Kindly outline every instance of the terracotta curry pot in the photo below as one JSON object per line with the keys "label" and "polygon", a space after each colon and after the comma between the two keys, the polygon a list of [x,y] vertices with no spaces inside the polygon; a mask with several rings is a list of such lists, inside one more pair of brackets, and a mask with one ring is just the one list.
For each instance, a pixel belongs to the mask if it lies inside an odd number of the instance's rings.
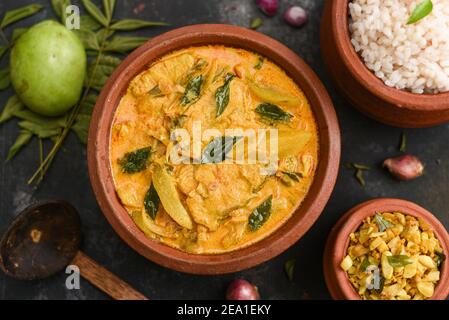
{"label": "terracotta curry pot", "polygon": [[[296,54],[280,43],[262,34],[240,27],[225,25],[195,25],[174,30],[157,37],[146,43],[128,56],[112,75],[103,89],[96,105],[91,123],[88,142],[88,162],[90,179],[98,202],[107,219],[120,237],[134,249],[147,258],[163,266],[183,272],[199,274],[219,274],[233,272],[254,266],[278,255],[299,240],[318,218],[327,202],[333,189],[338,172],[340,155],[340,132],[334,108],[327,92],[315,74]],[[268,237],[252,245],[236,251],[214,255],[200,255],[190,254],[170,247],[146,237],[134,223],[116,195],[109,161],[109,142],[112,123],[115,111],[131,80],[152,62],[172,51],[191,46],[200,46],[209,44],[219,44],[246,49],[267,57],[284,69],[304,92],[314,112],[318,126],[320,142],[320,156],[315,179],[306,198],[291,218]]]}
{"label": "terracotta curry pot", "polygon": [[367,68],[355,50],[351,42],[349,31],[349,10],[348,6],[349,0],[326,0],[321,28],[321,43],[322,55],[326,66],[337,87],[354,106],[360,111],[376,120],[393,126],[413,128],[434,126],[449,121],[449,93],[431,94],[416,94],[388,87]]}
{"label": "terracotta curry pot", "polygon": [[[449,251],[449,235],[445,228],[435,216],[425,209],[409,201],[397,199],[375,199],[363,203],[349,210],[337,223],[333,228],[328,238],[325,249],[323,261],[323,265],[325,280],[329,291],[333,299],[340,300],[360,300],[361,298],[350,282],[345,271],[341,269],[340,265],[343,259],[346,255],[347,248],[349,244],[349,235],[357,230],[364,219],[375,214],[377,212],[401,212],[401,213],[424,219],[431,227],[441,244],[443,251],[447,255]],[[447,298],[449,294],[449,264],[447,259],[440,268],[440,280],[431,299],[438,300],[443,300]]]}

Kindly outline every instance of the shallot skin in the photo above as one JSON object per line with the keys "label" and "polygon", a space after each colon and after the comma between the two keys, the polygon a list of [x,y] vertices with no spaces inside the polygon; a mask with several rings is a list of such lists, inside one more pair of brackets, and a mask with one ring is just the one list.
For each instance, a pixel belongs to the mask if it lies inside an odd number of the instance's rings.
{"label": "shallot skin", "polygon": [[286,22],[292,26],[296,27],[300,27],[304,25],[307,22],[308,18],[307,12],[301,7],[297,6],[290,6],[285,12],[283,17]]}
{"label": "shallot skin", "polygon": [[383,164],[384,167],[387,168],[390,173],[399,180],[406,181],[412,180],[424,174],[424,166],[420,160],[420,159],[412,155],[407,154],[394,158],[390,158],[385,160]]}
{"label": "shallot skin", "polygon": [[243,279],[237,279],[232,282],[229,286],[226,293],[226,300],[259,300],[260,296],[257,287],[256,287],[247,281]]}
{"label": "shallot skin", "polygon": [[262,12],[268,16],[272,16],[276,15],[277,12],[279,7],[279,0],[256,0],[256,3],[259,8]]}

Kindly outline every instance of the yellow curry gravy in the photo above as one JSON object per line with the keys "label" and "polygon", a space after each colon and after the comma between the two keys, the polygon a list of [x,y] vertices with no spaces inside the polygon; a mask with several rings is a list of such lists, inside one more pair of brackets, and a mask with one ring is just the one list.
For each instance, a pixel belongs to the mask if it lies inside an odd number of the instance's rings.
{"label": "yellow curry gravy", "polygon": [[[260,240],[279,228],[293,213],[295,208],[303,201],[313,180],[318,161],[319,149],[317,127],[311,108],[302,91],[286,73],[270,61],[254,53],[241,49],[214,45],[188,48],[167,55],[152,64],[132,80],[116,111],[112,129],[110,145],[110,160],[116,191],[122,203],[138,226],[146,236],[183,251],[199,254],[217,254],[242,248]],[[168,155],[174,143],[170,138],[174,128],[183,128],[191,133],[195,121],[200,121],[202,130],[215,128],[222,132],[228,128],[256,129],[261,128],[277,128],[279,132],[279,159],[277,171],[270,175],[262,174],[260,169],[264,164],[195,163],[171,164]],[[222,111],[218,113],[217,90],[225,94],[228,85],[228,101]],[[260,112],[260,104],[272,111],[282,111],[281,118]],[[212,141],[201,141],[203,150]]]}

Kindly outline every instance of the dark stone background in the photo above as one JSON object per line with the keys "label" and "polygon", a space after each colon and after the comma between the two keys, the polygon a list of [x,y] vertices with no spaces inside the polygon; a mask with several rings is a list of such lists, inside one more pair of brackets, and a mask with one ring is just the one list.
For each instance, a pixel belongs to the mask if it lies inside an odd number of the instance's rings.
{"label": "dark stone background", "polygon": [[[332,96],[340,121],[343,145],[342,162],[360,162],[372,165],[373,169],[366,174],[367,186],[363,189],[353,177],[353,173],[342,168],[334,193],[321,217],[305,237],[280,256],[254,268],[239,273],[222,276],[197,276],[180,273],[163,268],[145,259],[131,249],[116,235],[103,216],[92,193],[87,173],[86,152],[73,134],[65,142],[65,151],[59,153],[43,183],[37,189],[27,186],[26,182],[38,164],[38,146],[35,140],[9,164],[4,162],[8,149],[19,132],[13,120],[0,126],[0,234],[19,210],[38,200],[54,198],[66,199],[76,206],[82,217],[85,239],[83,248],[86,253],[152,299],[222,299],[227,285],[235,277],[244,277],[259,286],[262,297],[268,299],[329,299],[322,272],[322,254],[326,236],[339,217],[351,207],[365,200],[378,197],[397,197],[412,200],[429,209],[449,228],[449,217],[447,209],[449,202],[449,151],[448,146],[449,126],[445,125],[429,129],[407,130],[409,152],[417,154],[426,162],[426,176],[409,183],[399,183],[388,176],[381,167],[381,162],[387,157],[397,155],[400,135],[404,130],[386,126],[369,119],[357,112],[338,94],[329,80],[320,55],[319,34],[321,14],[324,0],[281,0],[282,12],[288,4],[299,4],[306,8],[310,15],[310,22],[302,29],[291,28],[283,22],[280,14],[273,18],[264,18],[265,24],[258,30],[281,41],[300,55],[315,71],[323,81]],[[116,17],[133,17],[151,20],[162,20],[171,23],[171,27],[147,30],[139,33],[149,35],[155,35],[175,27],[199,23],[224,23],[248,26],[251,18],[262,15],[256,7],[253,0],[117,0]],[[65,289],[65,274],[61,273],[43,281],[23,282],[12,279],[0,272],[0,299],[104,299],[108,297],[82,279],[81,290],[69,291]],[[33,2],[45,4],[46,9],[30,19],[18,23],[13,27],[26,26],[40,20],[54,16],[47,0],[1,0],[0,5],[0,17],[7,10]],[[283,269],[284,263],[290,259],[297,259],[293,282],[288,281]],[[0,92],[0,106],[4,105],[11,92]],[[142,13],[136,14],[132,11],[140,2],[146,5]],[[5,57],[0,65],[7,64]]]}

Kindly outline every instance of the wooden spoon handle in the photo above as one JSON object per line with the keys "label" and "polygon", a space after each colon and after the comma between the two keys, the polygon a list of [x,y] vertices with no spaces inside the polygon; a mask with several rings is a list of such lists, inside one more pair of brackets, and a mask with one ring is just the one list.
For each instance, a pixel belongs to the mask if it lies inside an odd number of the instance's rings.
{"label": "wooden spoon handle", "polygon": [[77,266],[80,270],[80,274],[91,283],[114,299],[119,300],[149,300],[145,296],[138,292],[129,285],[97,263],[82,252],[78,251],[72,263],[72,264]]}

